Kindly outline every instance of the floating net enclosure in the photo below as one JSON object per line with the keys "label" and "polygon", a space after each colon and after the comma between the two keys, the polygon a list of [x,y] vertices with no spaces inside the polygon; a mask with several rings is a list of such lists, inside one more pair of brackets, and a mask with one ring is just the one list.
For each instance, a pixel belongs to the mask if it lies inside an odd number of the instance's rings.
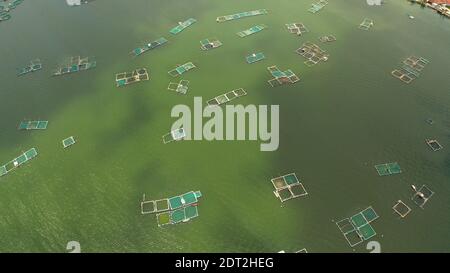
{"label": "floating net enclosure", "polygon": [[238,88],[240,89],[233,90],[229,92],[218,96],[212,99],[207,101],[207,105],[209,106],[220,105],[227,103],[240,97],[247,95],[246,91],[242,88]]}
{"label": "floating net enclosure", "polygon": [[238,32],[237,35],[242,38],[252,35],[261,31],[267,28],[267,26],[263,24],[259,24],[261,25],[257,25],[245,30]]}
{"label": "floating net enclosure", "polygon": [[206,51],[217,48],[223,45],[221,41],[215,38],[210,38],[212,39],[205,39],[200,41],[201,47],[202,50]]}
{"label": "floating net enclosure", "polygon": [[157,215],[157,220],[158,226],[160,226],[161,227],[166,225],[171,224],[171,216],[170,212],[166,212],[158,214]]}
{"label": "floating net enclosure", "polygon": [[327,61],[329,57],[329,53],[328,55],[325,50],[322,50],[319,46],[315,44],[310,42],[306,42],[299,48],[295,51],[298,54],[302,56],[306,59],[305,64],[310,67],[320,62],[321,61]]}
{"label": "floating net enclosure", "polygon": [[375,168],[376,169],[379,176],[385,176],[389,175],[400,174],[402,171],[399,164],[396,162],[392,162],[394,163],[388,163],[376,165]]}
{"label": "floating net enclosure", "polygon": [[434,124],[434,120],[430,118],[426,119],[426,121],[429,125],[433,125]]}
{"label": "floating net enclosure", "polygon": [[150,79],[149,76],[148,72],[146,68],[139,68],[141,69],[137,69],[130,72],[124,72],[116,74],[116,86],[118,87],[122,87],[130,84],[137,83],[142,81],[146,81]]}
{"label": "floating net enclosure", "polygon": [[302,183],[301,184],[295,173],[291,173],[282,176],[270,179],[275,189],[274,193],[276,197],[280,199],[281,202],[284,202],[294,198],[300,197],[308,195],[308,194]]}
{"label": "floating net enclosure", "polygon": [[420,189],[413,194],[412,198],[411,198],[413,202],[421,208],[423,209],[425,205],[434,194],[434,192],[425,185],[423,185]]}
{"label": "floating net enclosure", "polygon": [[164,145],[165,144],[175,141],[179,141],[185,138],[186,136],[186,134],[183,128],[179,128],[179,129],[174,130],[167,134],[162,137],[163,141]]}
{"label": "floating net enclosure", "polygon": [[150,50],[152,50],[161,46],[167,43],[169,41],[163,37],[160,38],[152,42],[144,44],[143,46],[136,48],[129,54],[131,54],[135,57],[139,56]]}
{"label": "floating net enclosure", "polygon": [[197,20],[193,18],[190,18],[183,22],[179,22],[177,26],[173,28],[169,31],[170,33],[175,35],[181,32],[187,28],[189,27],[196,22],[197,22]]}
{"label": "floating net enclosure", "polygon": [[202,197],[201,191],[190,191],[190,192],[177,196],[165,199],[155,200],[145,200],[145,194],[141,203],[141,214],[147,214],[156,213],[157,222],[159,227],[171,224],[175,224],[188,221],[199,216],[198,209],[198,198]]}
{"label": "floating net enclosure", "polygon": [[370,239],[376,235],[375,231],[371,225],[372,222],[379,218],[378,214],[374,210],[371,206],[348,218],[345,218],[335,223],[351,247],[353,247],[365,241]]}
{"label": "floating net enclosure", "polygon": [[319,39],[322,43],[333,42],[337,40],[335,36],[333,35],[327,35],[319,37]]}
{"label": "floating net enclosure", "polygon": [[216,21],[219,23],[235,20],[253,16],[264,15],[268,14],[268,11],[265,9],[260,9],[258,10],[250,11],[246,12],[236,13],[236,14],[220,16],[216,18]]}
{"label": "floating net enclosure", "polygon": [[368,30],[374,25],[373,20],[367,18],[366,17],[360,25],[359,24],[359,29],[366,30]]}
{"label": "floating net enclosure", "polygon": [[40,60],[41,59],[37,59],[33,60],[25,67],[18,69],[18,76],[22,76],[30,73],[35,72],[42,69],[42,64]]}
{"label": "floating net enclosure", "polygon": [[18,129],[19,130],[43,130],[47,129],[48,123],[48,121],[23,121],[19,124]]}
{"label": "floating net enclosure", "polygon": [[252,64],[253,63],[258,62],[265,59],[265,55],[261,52],[257,53],[254,53],[247,56],[246,57],[246,61],[248,64]]}
{"label": "floating net enclosure", "polygon": [[308,9],[308,11],[312,13],[316,13],[326,6],[329,3],[325,0],[320,0],[319,2],[315,3],[313,3],[311,8]]}
{"label": "floating net enclosure", "polygon": [[198,217],[199,215],[198,210],[198,206],[196,205],[192,205],[175,210],[161,213],[157,214],[157,218],[158,226],[162,227],[163,226],[171,224],[177,224],[183,222],[187,222],[194,218]]}
{"label": "floating net enclosure", "polygon": [[91,69],[96,67],[97,64],[95,60],[92,60],[92,56],[91,58],[87,57],[82,58],[79,56],[74,56],[69,59],[65,64],[56,68],[53,73],[53,76],[59,76],[74,73]]}
{"label": "floating net enclosure", "polygon": [[399,200],[398,200],[396,204],[393,206],[393,210],[399,215],[403,218],[404,218],[411,212],[411,208],[404,203],[403,201]]}
{"label": "floating net enclosure", "polygon": [[429,147],[434,151],[438,151],[443,149],[443,147],[437,140],[433,139],[426,139],[426,142]]}
{"label": "floating net enclosure", "polygon": [[0,22],[9,20],[11,17],[10,12],[13,10],[23,2],[23,0],[15,0],[7,4],[5,2],[5,6],[0,4]]}
{"label": "floating net enclosure", "polygon": [[168,90],[176,92],[182,94],[186,94],[189,88],[189,81],[187,80],[181,80],[180,82],[176,83],[171,82],[169,83]]}
{"label": "floating net enclosure", "polygon": [[183,74],[188,71],[197,67],[191,62],[189,62],[182,65],[177,66],[175,69],[171,70],[168,72],[171,76],[176,77]]}
{"label": "floating net enclosure", "polygon": [[428,60],[422,57],[410,56],[401,63],[401,67],[393,70],[391,73],[392,76],[400,80],[405,83],[409,84],[410,83],[414,80],[420,77],[420,73],[429,62]]}
{"label": "floating net enclosure", "polygon": [[69,137],[65,139],[62,141],[63,147],[63,148],[67,148],[75,144],[76,142],[75,138],[72,136],[70,137]]}
{"label": "floating net enclosure", "polygon": [[274,87],[286,84],[293,84],[299,81],[301,79],[291,70],[282,71],[276,66],[271,66],[267,68],[269,72],[273,78],[267,81],[272,87]]}
{"label": "floating net enclosure", "polygon": [[153,200],[146,200],[145,195],[144,193],[143,198],[141,202],[141,214],[147,214],[164,212],[169,210],[169,200],[167,199]]}
{"label": "floating net enclosure", "polygon": [[284,25],[286,26],[286,27],[290,33],[295,34],[299,36],[300,36],[305,33],[309,31],[306,26],[302,23],[289,23]]}
{"label": "floating net enclosure", "polygon": [[5,175],[36,157],[38,154],[36,149],[32,148],[9,162],[2,166],[0,166],[0,177]]}

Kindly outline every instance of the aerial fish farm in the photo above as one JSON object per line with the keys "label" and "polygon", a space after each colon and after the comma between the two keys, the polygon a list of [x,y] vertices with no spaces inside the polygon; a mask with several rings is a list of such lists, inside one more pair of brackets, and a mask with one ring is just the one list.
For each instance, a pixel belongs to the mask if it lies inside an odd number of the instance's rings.
{"label": "aerial fish farm", "polygon": [[252,11],[244,12],[239,13],[230,15],[220,16],[216,18],[216,21],[219,23],[235,20],[244,18],[249,17],[260,15],[264,15],[268,14],[268,11],[265,9],[259,9],[261,10],[256,10]]}
{"label": "aerial fish farm", "polygon": [[242,88],[238,88],[240,89],[233,90],[227,93],[217,96],[214,98],[207,101],[207,105],[212,106],[220,105],[225,104],[240,97],[247,95],[247,92]]}
{"label": "aerial fish farm", "polygon": [[30,73],[38,71],[42,69],[42,64],[40,60],[41,59],[34,59],[36,60],[32,60],[29,65],[20,69],[18,69],[18,76],[22,76]]}
{"label": "aerial fish farm", "polygon": [[124,72],[116,74],[116,86],[118,87],[122,87],[130,84],[137,83],[142,81],[146,81],[150,80],[148,72],[146,68],[139,68],[141,69],[137,69],[130,72]]}
{"label": "aerial fish farm", "polygon": [[274,194],[281,202],[284,202],[295,198],[302,197],[308,195],[308,193],[301,182],[300,182],[295,173],[291,173],[282,176],[270,179],[275,189]]}
{"label": "aerial fish farm", "polygon": [[2,166],[0,166],[0,177],[1,177],[18,168],[29,161],[34,158],[38,155],[37,150],[34,148],[31,149],[25,152],[16,158],[14,159]]}
{"label": "aerial fish farm", "polygon": [[267,68],[273,78],[267,81],[271,85],[271,87],[275,87],[280,86],[286,84],[294,84],[301,80],[300,79],[293,71],[289,69],[285,71],[281,71],[277,66],[271,66]]}
{"label": "aerial fish farm", "polygon": [[257,25],[245,30],[238,32],[237,35],[242,38],[255,34],[262,31],[263,30],[267,28],[267,26],[263,24],[259,24],[261,25]]}
{"label": "aerial fish farm", "polygon": [[197,67],[191,62],[189,62],[182,65],[178,65],[177,67],[172,70],[171,69],[168,73],[173,77],[176,77],[181,75]]}
{"label": "aerial fish farm", "polygon": [[286,24],[286,27],[290,33],[300,36],[305,33],[309,31],[303,23],[290,23]]}
{"label": "aerial fish farm", "polygon": [[79,56],[73,56],[75,57],[71,57],[69,61],[63,65],[54,70],[53,75],[54,76],[60,76],[68,74],[76,73],[77,72],[84,71],[95,68],[97,64],[95,60],[92,60],[92,58],[86,57],[82,58]]}
{"label": "aerial fish farm", "polygon": [[328,1],[324,0],[320,0],[319,2],[315,3],[313,3],[311,8],[308,9],[308,11],[312,13],[316,13],[325,7],[328,3]]}
{"label": "aerial fish farm", "polygon": [[378,215],[374,210],[371,206],[367,208],[348,218],[343,219],[335,223],[351,247],[354,247],[365,241],[366,241],[376,236],[376,232],[372,226],[371,223],[380,217]]}
{"label": "aerial fish farm", "polygon": [[310,42],[306,42],[301,47],[296,50],[296,53],[304,57],[306,60],[304,63],[309,67],[313,66],[317,64],[322,61],[323,62],[328,60],[329,56],[329,54],[327,54],[325,50],[322,50],[319,46],[315,44]]}
{"label": "aerial fish farm", "polygon": [[173,91],[177,93],[184,94],[186,94],[189,88],[189,81],[187,80],[180,80],[180,82],[176,83],[170,82],[168,88],[168,90]]}
{"label": "aerial fish farm", "polygon": [[252,63],[258,62],[265,59],[266,58],[264,54],[261,52],[257,53],[254,53],[250,55],[246,56],[246,62],[249,64],[254,64]]}
{"label": "aerial fish farm", "polygon": [[222,42],[217,39],[213,38],[214,39],[205,39],[200,41],[201,47],[201,49],[206,51],[209,50],[217,48],[221,46],[222,46]]}
{"label": "aerial fish farm", "polygon": [[23,121],[19,124],[18,129],[19,130],[43,130],[47,129],[48,123],[48,121]]}
{"label": "aerial fish farm", "polygon": [[184,129],[183,128],[179,128],[179,129],[174,130],[167,134],[162,137],[164,145],[165,144],[170,143],[170,142],[183,140],[186,136],[186,133]]}
{"label": "aerial fish farm", "polygon": [[141,55],[148,51],[159,47],[167,43],[169,41],[163,37],[161,37],[161,38],[137,48],[136,48],[130,53],[135,57],[136,57]]}
{"label": "aerial fish farm", "polygon": [[402,62],[401,68],[396,69],[391,72],[391,75],[396,78],[407,84],[411,83],[415,79],[419,78],[421,72],[429,62],[428,60],[422,57],[411,56],[407,58]]}
{"label": "aerial fish farm", "polygon": [[335,36],[333,35],[324,35],[326,36],[321,36],[319,39],[322,43],[333,42],[337,40]]}
{"label": "aerial fish farm", "polygon": [[373,20],[366,18],[365,18],[361,24],[360,24],[358,28],[364,30],[369,30],[374,24]]}
{"label": "aerial fish farm", "polygon": [[146,200],[144,194],[141,204],[141,214],[156,214],[157,222],[159,227],[181,223],[185,223],[199,216],[198,211],[198,204],[199,200],[202,196],[200,191],[191,191],[182,195],[164,199],[154,200]]}
{"label": "aerial fish farm", "polygon": [[169,31],[171,34],[175,35],[181,32],[192,25],[197,22],[197,20],[193,18],[190,18],[183,22],[179,22],[178,25]]}

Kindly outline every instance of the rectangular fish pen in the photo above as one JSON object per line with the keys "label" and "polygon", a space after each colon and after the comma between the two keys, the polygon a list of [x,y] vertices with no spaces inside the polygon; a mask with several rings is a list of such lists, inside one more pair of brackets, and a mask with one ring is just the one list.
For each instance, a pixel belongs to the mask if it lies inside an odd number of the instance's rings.
{"label": "rectangular fish pen", "polygon": [[294,72],[290,70],[282,71],[276,66],[271,66],[267,68],[273,78],[267,81],[273,87],[274,87],[286,84],[293,84],[299,81],[300,79]]}
{"label": "rectangular fish pen", "polygon": [[189,87],[189,83],[191,83],[187,80],[182,80],[178,83],[169,82],[168,90],[176,92],[176,93],[185,94],[187,93]]}
{"label": "rectangular fish pen", "polygon": [[253,16],[264,15],[268,14],[268,11],[265,9],[261,9],[252,11],[238,13],[236,14],[220,16],[216,18],[216,22],[220,23],[230,21],[244,18]]}
{"label": "rectangular fish pen", "polygon": [[145,195],[144,193],[143,198],[141,202],[141,214],[148,214],[164,212],[169,210],[169,203],[168,199],[152,200],[146,200]]}
{"label": "rectangular fish pen", "polygon": [[199,216],[198,210],[198,206],[196,205],[191,205],[193,206],[188,206],[175,210],[161,213],[157,214],[157,222],[159,227],[163,227],[163,226],[176,224],[184,222],[184,223],[189,221]]}
{"label": "rectangular fish pen", "polygon": [[245,30],[238,32],[237,35],[242,38],[247,37],[251,35],[255,34],[267,28],[267,26],[263,24],[259,24],[261,25],[257,25]]}
{"label": "rectangular fish pen", "polygon": [[366,18],[365,18],[361,24],[360,24],[358,28],[364,30],[369,30],[374,24],[373,20]]}
{"label": "rectangular fish pen", "polygon": [[54,70],[53,75],[54,76],[59,76],[78,72],[80,71],[84,71],[95,68],[97,64],[95,60],[92,60],[92,56],[91,58],[87,57],[82,58],[79,56],[75,56],[73,57],[72,57],[63,65]]}
{"label": "rectangular fish pen", "polygon": [[247,95],[246,91],[242,88],[239,88],[218,96],[208,101],[207,100],[207,105],[210,106],[216,106],[224,104],[229,102],[240,97]]}
{"label": "rectangular fish pen", "polygon": [[419,190],[414,193],[411,199],[416,205],[423,209],[425,205],[434,194],[434,192],[425,185],[423,185]]}
{"label": "rectangular fish pen", "polygon": [[385,176],[389,175],[400,174],[402,171],[400,165],[396,162],[392,162],[394,163],[388,163],[376,165],[375,168],[376,169],[379,176]]}
{"label": "rectangular fish pen", "polygon": [[191,191],[181,195],[169,198],[157,200],[146,200],[144,193],[143,200],[141,203],[141,214],[149,214],[156,213],[157,222],[160,227],[171,224],[175,224],[188,221],[199,216],[198,209],[198,202],[202,195],[200,191]]}
{"label": "rectangular fish pen", "polygon": [[169,31],[170,33],[175,35],[181,32],[187,28],[189,27],[196,22],[197,22],[197,20],[193,18],[190,18],[183,22],[179,22],[177,26],[173,28]]}
{"label": "rectangular fish pen", "polygon": [[319,2],[311,4],[313,6],[307,10],[312,13],[316,13],[326,6],[329,3],[325,0],[320,0]]}
{"label": "rectangular fish pen", "polygon": [[168,72],[172,77],[176,77],[183,74],[188,71],[193,69],[197,67],[191,62],[189,62],[182,65],[178,65],[177,67],[173,69]]}
{"label": "rectangular fish pen", "polygon": [[337,40],[335,36],[333,35],[327,35],[319,37],[319,39],[322,43],[333,42]]}
{"label": "rectangular fish pen", "polygon": [[183,128],[179,128],[179,129],[174,130],[167,134],[162,137],[163,141],[164,145],[165,144],[175,141],[179,141],[185,138],[186,136],[186,134]]}
{"label": "rectangular fish pen", "polygon": [[4,176],[5,175],[19,167],[34,158],[38,155],[37,150],[34,148],[31,149],[25,152],[16,158],[14,159],[2,166],[0,166],[0,177]]}
{"label": "rectangular fish pen", "polygon": [[295,34],[299,36],[300,36],[304,33],[309,32],[309,31],[306,26],[302,23],[287,23],[289,24],[285,24],[285,25],[290,33]]}
{"label": "rectangular fish pen", "polygon": [[306,42],[299,48],[295,51],[298,54],[302,56],[306,59],[305,64],[310,67],[320,62],[321,61],[327,61],[329,57],[329,53],[328,55],[325,50],[321,49],[318,45],[315,44],[310,42]]}
{"label": "rectangular fish pen", "polygon": [[18,129],[19,130],[43,130],[47,129],[48,123],[48,121],[23,121],[19,124]]}
{"label": "rectangular fish pen", "polygon": [[395,69],[391,72],[391,75],[396,78],[407,84],[411,83],[415,79],[419,78],[420,74],[420,73],[429,62],[428,60],[422,57],[411,56],[407,58],[401,63],[401,68]]}
{"label": "rectangular fish pen", "polygon": [[376,235],[375,231],[371,225],[372,222],[379,218],[378,214],[374,210],[371,206],[348,218],[346,218],[336,222],[336,224],[350,246],[354,247],[361,243],[370,239]]}
{"label": "rectangular fish pen", "polygon": [[69,147],[75,144],[76,142],[75,138],[72,136],[70,137],[69,137],[65,139],[62,141],[63,147],[64,149]]}
{"label": "rectangular fish pen", "polygon": [[168,40],[163,37],[160,38],[152,42],[145,44],[142,46],[134,49],[130,54],[131,54],[135,57],[139,56],[150,50],[160,47],[168,42]]}
{"label": "rectangular fish pen", "polygon": [[41,59],[34,59],[25,67],[18,69],[18,76],[22,76],[30,73],[35,72],[42,69],[42,64],[40,60]]}
{"label": "rectangular fish pen", "polygon": [[217,48],[221,46],[222,46],[222,42],[215,38],[210,38],[212,39],[205,39],[200,41],[201,47],[201,49],[206,51]]}
{"label": "rectangular fish pen", "polygon": [[256,62],[258,62],[265,59],[265,55],[261,52],[257,53],[254,53],[250,55],[246,56],[246,61],[248,64],[252,64]]}
{"label": "rectangular fish pen", "polygon": [[118,87],[122,87],[131,84],[143,81],[147,81],[149,80],[149,76],[148,72],[146,68],[139,68],[141,69],[137,69],[130,72],[124,72],[116,74],[116,86]]}
{"label": "rectangular fish pen", "polygon": [[426,142],[429,147],[434,151],[438,151],[443,149],[443,147],[437,140],[433,139],[426,139]]}
{"label": "rectangular fish pen", "polygon": [[308,193],[301,182],[300,182],[295,173],[291,173],[282,176],[270,179],[275,189],[274,194],[281,202],[284,202],[296,198],[308,195]]}
{"label": "rectangular fish pen", "polygon": [[404,203],[403,201],[399,200],[398,200],[396,204],[393,206],[393,210],[402,218],[404,218],[411,212],[411,208]]}

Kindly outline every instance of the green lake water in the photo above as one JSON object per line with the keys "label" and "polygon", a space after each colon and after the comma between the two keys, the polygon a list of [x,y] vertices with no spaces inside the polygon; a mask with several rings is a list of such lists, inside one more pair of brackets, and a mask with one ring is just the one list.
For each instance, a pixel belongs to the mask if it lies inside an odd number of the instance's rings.
{"label": "green lake water", "polygon": [[[364,0],[333,0],[317,14],[307,12],[313,0],[301,1],[134,0],[98,0],[79,7],[68,7],[64,1],[26,1],[11,13],[12,19],[0,23],[0,162],[5,163],[32,147],[39,151],[37,158],[0,179],[0,252],[66,252],[67,241],[79,241],[83,252],[290,252],[305,248],[310,252],[367,252],[365,243],[353,248],[349,246],[333,221],[348,217],[371,205],[381,217],[373,223],[382,252],[450,252],[450,236],[450,22],[431,11],[403,1],[388,1],[382,6],[368,6]],[[194,95],[207,100],[241,86],[249,94],[235,103],[263,105],[280,105],[280,148],[274,152],[260,152],[259,141],[185,141],[163,145],[161,136],[168,132],[174,120],[170,116],[171,107],[178,104],[193,105]],[[159,199],[184,193],[191,190],[200,190],[203,194],[199,207],[200,216],[188,223],[158,228],[155,215],[140,215],[140,201],[144,192],[148,198]],[[274,196],[270,178],[295,171],[310,195],[281,204]],[[410,55],[422,56],[430,60],[419,78],[407,86],[389,73]],[[97,69],[62,77],[51,77],[51,71],[68,56],[96,56]],[[191,82],[186,97],[167,91],[168,82],[175,80],[166,72],[190,60],[198,67],[182,76]],[[294,50],[307,41],[315,42],[330,54],[328,61],[309,68]],[[149,68],[151,80],[119,89],[115,87],[114,74],[141,67]],[[267,83],[270,77],[266,67],[276,64],[281,70],[291,69],[301,77],[301,82],[272,89]],[[423,210],[411,203],[411,184],[429,186],[435,193]],[[170,43],[135,59],[128,54],[132,49],[163,35]],[[218,24],[215,17],[261,8],[268,9],[270,14]],[[24,118],[50,121],[47,131],[17,131],[17,126]],[[404,173],[388,177],[378,177],[373,165],[397,161]],[[42,59],[44,70],[18,78],[15,70],[36,58]],[[285,23],[302,22],[311,31],[300,37],[287,33]],[[404,219],[400,219],[391,208],[400,198],[414,210]],[[206,52],[200,50],[200,40],[214,37],[224,42],[221,48]],[[192,17],[199,21],[175,37],[167,32],[178,23]],[[236,32],[264,23],[269,28],[246,38],[238,38]],[[252,65],[246,64],[244,57],[252,52],[264,52],[267,59]],[[435,138],[446,148],[433,153],[424,142],[424,138]],[[68,151],[62,148],[61,140],[72,135],[78,140]],[[374,27],[367,32],[357,27],[366,17],[374,20]],[[317,37],[328,34],[336,35],[337,42],[321,44]],[[425,122],[428,117],[436,121],[432,126]],[[408,13],[417,17],[410,21]]]}

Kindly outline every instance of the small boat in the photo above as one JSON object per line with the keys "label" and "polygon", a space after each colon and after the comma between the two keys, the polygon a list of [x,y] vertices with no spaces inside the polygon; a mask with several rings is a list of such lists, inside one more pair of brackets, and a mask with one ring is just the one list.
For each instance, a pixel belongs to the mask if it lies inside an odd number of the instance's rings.
{"label": "small boat", "polygon": [[414,19],[415,17],[411,15],[409,15],[407,16],[411,19]]}

